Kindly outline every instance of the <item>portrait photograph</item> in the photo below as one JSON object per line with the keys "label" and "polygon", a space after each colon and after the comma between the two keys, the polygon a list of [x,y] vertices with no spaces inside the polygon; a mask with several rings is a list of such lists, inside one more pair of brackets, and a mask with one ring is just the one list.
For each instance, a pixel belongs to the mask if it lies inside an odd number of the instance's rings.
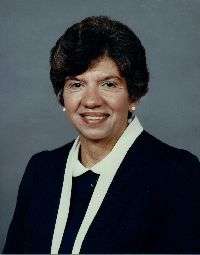
{"label": "portrait photograph", "polygon": [[200,0],[127,0],[87,1],[13,0],[1,0],[0,9],[0,72],[1,76],[0,97],[1,124],[0,185],[0,253],[5,254],[200,254],[200,91],[199,87],[200,73]]}

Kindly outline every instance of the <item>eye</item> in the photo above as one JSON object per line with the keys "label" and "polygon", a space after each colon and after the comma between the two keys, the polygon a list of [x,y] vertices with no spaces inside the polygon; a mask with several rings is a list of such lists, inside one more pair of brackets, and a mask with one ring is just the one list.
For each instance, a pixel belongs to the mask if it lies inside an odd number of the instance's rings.
{"label": "eye", "polygon": [[77,82],[69,84],[69,87],[72,88],[79,88],[83,85],[81,83]]}
{"label": "eye", "polygon": [[78,90],[84,85],[82,83],[78,82],[68,82],[70,81],[66,82],[65,87],[66,89],[73,90]]}
{"label": "eye", "polygon": [[111,81],[106,81],[108,82],[105,82],[101,85],[106,87],[109,88],[115,87],[118,85],[116,83]]}

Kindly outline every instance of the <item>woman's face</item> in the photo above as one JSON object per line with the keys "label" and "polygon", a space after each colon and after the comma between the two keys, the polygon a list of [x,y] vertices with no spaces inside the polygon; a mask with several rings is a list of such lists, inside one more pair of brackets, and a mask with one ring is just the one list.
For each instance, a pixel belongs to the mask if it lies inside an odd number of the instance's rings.
{"label": "woman's face", "polygon": [[128,112],[134,104],[130,99],[128,93],[126,82],[124,78],[120,76],[120,74],[116,64],[110,57],[106,57],[99,60],[98,62],[85,72],[74,77],[67,78],[65,84],[63,95],[67,115],[79,133],[81,138],[89,140],[102,140],[109,141],[116,140],[120,137],[127,125],[127,118]]}

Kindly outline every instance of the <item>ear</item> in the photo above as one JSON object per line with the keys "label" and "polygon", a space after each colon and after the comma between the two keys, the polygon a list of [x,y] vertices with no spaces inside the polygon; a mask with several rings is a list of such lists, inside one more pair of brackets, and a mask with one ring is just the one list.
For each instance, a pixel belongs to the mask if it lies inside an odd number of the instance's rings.
{"label": "ear", "polygon": [[61,106],[64,106],[64,101],[63,94],[63,90],[62,89],[58,92],[57,97],[57,99]]}

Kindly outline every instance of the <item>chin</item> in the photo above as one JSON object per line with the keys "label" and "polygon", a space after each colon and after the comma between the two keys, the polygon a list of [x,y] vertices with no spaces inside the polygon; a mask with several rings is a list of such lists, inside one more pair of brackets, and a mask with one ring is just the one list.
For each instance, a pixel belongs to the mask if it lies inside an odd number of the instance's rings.
{"label": "chin", "polygon": [[106,133],[99,130],[99,132],[96,130],[89,132],[79,132],[80,136],[84,137],[87,140],[91,140],[95,141],[104,140],[108,138],[109,136],[110,138],[109,134],[106,134]]}

